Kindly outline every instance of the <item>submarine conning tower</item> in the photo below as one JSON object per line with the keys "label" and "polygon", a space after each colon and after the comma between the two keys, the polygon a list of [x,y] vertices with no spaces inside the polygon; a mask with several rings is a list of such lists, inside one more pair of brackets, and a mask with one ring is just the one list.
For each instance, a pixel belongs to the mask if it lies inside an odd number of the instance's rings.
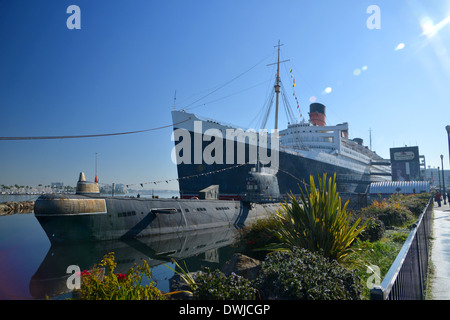
{"label": "submarine conning tower", "polygon": [[83,172],[80,172],[79,181],[77,182],[76,193],[77,194],[98,194],[100,193],[98,185],[98,183],[87,181]]}
{"label": "submarine conning tower", "polygon": [[326,106],[320,103],[313,103],[311,104],[310,105],[310,110],[309,114],[310,118],[309,120],[310,124],[318,126],[326,126]]}

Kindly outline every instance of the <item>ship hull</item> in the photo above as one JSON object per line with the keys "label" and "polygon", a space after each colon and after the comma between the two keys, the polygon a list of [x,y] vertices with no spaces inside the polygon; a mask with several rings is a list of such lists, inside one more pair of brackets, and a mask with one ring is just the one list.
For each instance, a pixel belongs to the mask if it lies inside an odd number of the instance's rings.
{"label": "ship hull", "polygon": [[[295,194],[300,194],[299,186],[303,187],[305,183],[309,184],[310,175],[316,178],[326,173],[329,177],[336,174],[338,192],[344,193],[366,193],[370,182],[376,181],[370,174],[368,168],[356,170],[349,167],[340,166],[322,161],[308,158],[298,154],[278,151],[279,166],[275,169],[279,194],[274,196],[282,197],[291,192]],[[198,195],[199,191],[211,185],[220,185],[220,199],[232,199],[239,200],[248,195],[247,184],[248,173],[255,168],[254,161],[247,156],[244,163],[233,162],[228,164],[223,161],[222,165],[217,163],[209,164],[203,162],[196,164],[193,159],[188,163],[181,162],[177,165],[179,185],[181,197],[188,198]],[[249,156],[249,143],[242,147],[236,142],[233,151],[235,156],[239,150],[245,150]],[[224,159],[226,159],[226,142],[224,142]],[[209,145],[205,141],[202,146],[202,151]],[[195,140],[195,134],[191,132],[191,141]],[[195,152],[193,146],[190,154]]]}
{"label": "ship hull", "polygon": [[[243,199],[249,194],[248,184],[249,172],[257,170],[263,171],[265,169],[275,175],[277,182],[277,188],[267,185],[262,185],[258,192],[269,194],[270,189],[277,190],[277,194],[270,194],[276,197],[282,198],[291,192],[295,194],[300,194],[299,187],[309,183],[311,174],[314,178],[326,174],[330,177],[336,174],[337,188],[339,192],[352,194],[366,193],[371,182],[384,181],[389,178],[372,174],[369,158],[362,163],[337,154],[336,150],[317,151],[312,148],[305,150],[295,150],[287,148],[278,148],[274,143],[255,146],[259,139],[250,140],[228,139],[228,130],[237,131],[232,126],[224,125],[212,120],[202,120],[193,114],[173,110],[174,137],[183,135],[182,139],[174,139],[180,192],[182,197],[187,198],[198,195],[199,191],[211,185],[220,185],[220,199]],[[261,155],[265,155],[265,160],[270,159],[265,168],[256,168],[256,163],[261,163]],[[212,130],[216,130],[217,134],[223,138],[218,142],[206,133]],[[332,139],[339,139],[338,135]],[[258,153],[253,152],[257,149]]]}
{"label": "ship hull", "polygon": [[106,197],[79,195],[55,195],[42,195],[36,200],[34,212],[36,217],[52,243],[66,243],[134,238],[229,226],[241,226],[248,225],[259,219],[274,213],[280,206],[276,204],[257,204],[238,201],[184,199],[157,199]]}

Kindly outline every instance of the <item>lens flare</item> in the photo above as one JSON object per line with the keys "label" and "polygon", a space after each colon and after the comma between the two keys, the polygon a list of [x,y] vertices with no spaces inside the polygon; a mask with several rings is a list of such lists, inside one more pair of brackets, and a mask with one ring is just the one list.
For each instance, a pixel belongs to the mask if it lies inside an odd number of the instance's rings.
{"label": "lens flare", "polygon": [[421,19],[420,24],[422,31],[422,35],[426,36],[429,38],[433,37],[434,35],[448,24],[450,23],[450,15],[435,25],[432,20],[428,17],[423,17],[425,18]]}
{"label": "lens flare", "polygon": [[404,43],[400,43],[396,46],[395,51],[397,51],[401,50],[405,48],[405,44]]}
{"label": "lens flare", "polygon": [[433,24],[432,20],[428,17],[424,17],[420,22],[420,25],[422,30],[422,34],[425,35],[431,34],[433,31]]}

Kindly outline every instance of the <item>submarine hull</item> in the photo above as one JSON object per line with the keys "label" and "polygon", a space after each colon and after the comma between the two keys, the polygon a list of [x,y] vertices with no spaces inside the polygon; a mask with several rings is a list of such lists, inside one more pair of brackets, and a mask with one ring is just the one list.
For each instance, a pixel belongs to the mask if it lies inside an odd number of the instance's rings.
{"label": "submarine hull", "polygon": [[275,213],[282,206],[278,203],[256,203],[243,201],[223,200],[169,199],[160,199],[117,197],[104,197],[96,195],[67,195],[52,194],[40,196],[36,201],[34,211],[36,217],[52,243],[82,242],[133,238],[228,226],[234,225],[237,227],[249,225],[259,219]]}

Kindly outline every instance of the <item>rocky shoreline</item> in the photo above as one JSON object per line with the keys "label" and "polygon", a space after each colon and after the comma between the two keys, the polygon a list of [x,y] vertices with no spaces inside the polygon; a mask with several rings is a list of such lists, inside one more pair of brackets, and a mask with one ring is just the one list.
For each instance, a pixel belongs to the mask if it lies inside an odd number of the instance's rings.
{"label": "rocky shoreline", "polygon": [[16,214],[21,213],[32,213],[34,210],[34,201],[18,201],[20,202],[12,201],[6,201],[8,202],[0,203],[0,216]]}

